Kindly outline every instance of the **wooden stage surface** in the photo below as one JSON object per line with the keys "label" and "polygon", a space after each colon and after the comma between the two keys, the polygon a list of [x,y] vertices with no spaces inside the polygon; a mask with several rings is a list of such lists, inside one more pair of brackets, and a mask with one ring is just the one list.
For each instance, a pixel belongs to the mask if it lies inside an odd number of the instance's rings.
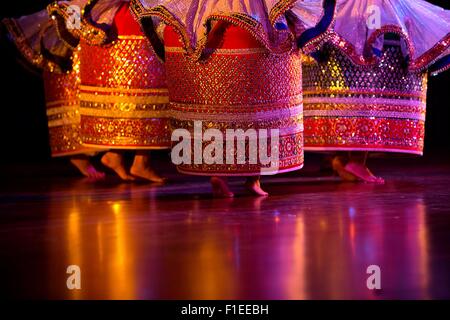
{"label": "wooden stage surface", "polygon": [[[318,172],[315,164],[298,173],[266,178],[262,182],[271,195],[267,198],[252,198],[239,192],[235,199],[211,199],[207,178],[179,176],[170,168],[164,169],[172,180],[162,187],[144,183],[119,183],[114,177],[94,184],[79,178],[60,160],[44,164],[6,166],[0,176],[0,267],[1,275],[0,296],[11,298],[68,299],[356,299],[415,299],[450,298],[450,156],[398,159],[373,159],[374,170],[387,179],[386,185],[370,185],[358,183],[342,183],[337,178]],[[377,264],[381,270],[381,290],[375,291],[366,288],[367,268]],[[78,265],[81,270],[81,290],[68,290],[66,268],[70,265]],[[239,191],[239,179],[232,179],[232,186]],[[316,164],[321,160],[310,156],[310,163]]]}

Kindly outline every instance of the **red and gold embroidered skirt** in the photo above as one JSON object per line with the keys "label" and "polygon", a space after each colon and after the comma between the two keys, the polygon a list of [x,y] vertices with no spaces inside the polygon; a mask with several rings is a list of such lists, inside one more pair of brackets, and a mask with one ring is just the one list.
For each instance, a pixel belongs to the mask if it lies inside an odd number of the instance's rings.
{"label": "red and gold embroidered skirt", "polygon": [[83,146],[80,134],[80,125],[79,102],[78,92],[79,82],[79,63],[75,61],[73,70],[69,73],[63,73],[44,71],[43,75],[47,110],[50,144],[52,156],[64,156],[87,153],[93,150]]}
{"label": "red and gold embroidered skirt", "polygon": [[[300,169],[303,165],[303,129],[301,75],[301,55],[296,53],[272,54],[248,32],[238,27],[220,22],[221,26],[215,28],[216,32],[211,34],[203,56],[199,61],[185,54],[177,32],[171,27],[166,27],[164,34],[166,67],[172,119],[171,124],[172,130],[183,129],[190,133],[191,163],[181,163],[177,167],[181,173],[200,175],[248,176],[286,172]],[[225,154],[225,145],[223,159],[230,154],[234,158],[212,163],[195,162],[195,145],[201,145],[205,151],[210,142],[195,137],[195,124],[200,122],[203,134],[208,129],[213,129],[221,134],[224,139],[229,139],[227,132],[252,129],[256,131],[260,140],[260,130],[267,130],[269,140],[275,138],[271,134],[271,129],[279,130],[279,141],[274,148],[278,150],[277,170],[262,172],[266,165],[260,161],[249,161],[256,156],[246,152],[239,161],[235,158],[239,156],[238,143],[232,144],[232,152]],[[249,151],[249,138],[244,141],[246,151]],[[275,150],[270,148],[268,155]]]}
{"label": "red and gold embroidered skirt", "polygon": [[166,83],[164,66],[154,54],[148,42],[140,30],[139,26],[132,17],[128,9],[128,4],[124,4],[119,10],[115,17],[114,24],[118,34],[117,39],[110,44],[102,46],[89,44],[86,40],[81,42],[81,77],[80,96],[81,132],[84,145],[103,148],[126,149],[164,149],[170,147],[170,137],[168,113],[168,93]]}
{"label": "red and gold embroidered skirt", "polygon": [[303,63],[304,76],[303,81],[304,98],[305,150],[312,151],[373,151],[423,154],[425,127],[427,80],[427,74],[423,72],[410,72],[403,65],[404,60],[400,48],[396,46],[386,47],[379,63],[372,67],[355,66],[340,50],[327,45],[324,49],[328,60],[318,63]]}

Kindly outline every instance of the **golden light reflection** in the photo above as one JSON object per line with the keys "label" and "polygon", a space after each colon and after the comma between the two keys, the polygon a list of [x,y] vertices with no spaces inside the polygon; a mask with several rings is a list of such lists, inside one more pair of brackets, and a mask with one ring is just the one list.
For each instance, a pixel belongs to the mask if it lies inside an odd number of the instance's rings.
{"label": "golden light reflection", "polygon": [[[235,295],[236,289],[236,282],[234,281],[233,264],[227,257],[219,239],[210,232],[202,241],[202,245],[198,249],[198,253],[189,258],[190,261],[188,269],[190,281],[189,287],[193,290],[192,295],[192,299],[203,299],[206,297],[209,299],[220,299],[224,297],[231,297]],[[232,247],[232,244],[228,242],[227,247]],[[202,285],[198,286],[200,282]]]}
{"label": "golden light reflection", "polygon": [[[330,299],[339,299],[343,291],[347,290],[347,273],[351,266],[351,255],[344,251],[345,246],[348,246],[348,240],[347,235],[339,241],[329,234],[328,230],[324,230],[324,236],[326,240],[327,249],[322,249],[325,254],[325,260],[327,264],[321,272],[329,273],[327,286],[329,291]],[[342,207],[338,206],[333,209],[336,211],[338,222],[337,220],[338,225],[346,225],[348,222],[345,211]],[[329,272],[330,262],[333,266],[333,271]],[[355,245],[350,240],[350,245],[353,246]]]}
{"label": "golden light reflection", "polygon": [[96,229],[97,235],[96,233],[97,239],[98,252],[99,258],[99,262],[102,263],[104,262],[104,248],[103,243],[101,240],[103,237],[103,228],[101,223],[97,223]]}
{"label": "golden light reflection", "polygon": [[[309,212],[309,209],[301,209],[294,214],[275,216],[261,214],[261,202],[248,207],[255,213],[245,217],[253,222],[251,229],[233,214],[205,213],[205,202],[194,201],[184,208],[191,223],[172,223],[172,216],[162,213],[157,201],[152,201],[138,193],[129,196],[127,200],[103,202],[94,200],[89,204],[84,200],[74,200],[62,208],[59,200],[51,204],[49,221],[64,223],[49,227],[50,237],[58,240],[49,242],[50,273],[55,275],[49,287],[53,292],[62,293],[67,298],[135,299],[144,294],[155,298],[173,296],[192,299],[225,299],[239,297],[248,290],[269,290],[270,297],[293,299],[327,298],[334,299],[359,297],[367,299],[384,298],[365,289],[365,268],[372,263],[379,264],[387,275],[383,278],[391,291],[408,289],[407,295],[428,299],[433,296],[430,287],[432,282],[429,255],[430,247],[426,203],[421,199],[406,203],[400,212],[387,213],[365,199],[358,199],[352,191],[347,197],[330,203],[324,211]],[[71,264],[80,265],[82,272],[82,290],[68,290],[65,286],[65,268]],[[236,203],[223,204],[223,212],[231,212]],[[134,228],[138,221],[150,222],[143,228]],[[246,281],[253,281],[255,289],[247,287]],[[169,204],[169,209],[174,210],[176,205]]]}
{"label": "golden light reflection", "polygon": [[136,298],[136,284],[133,255],[132,257],[133,252],[129,246],[129,238],[133,234],[129,234],[127,228],[127,223],[125,219],[125,213],[122,209],[122,205],[118,202],[114,202],[111,206],[114,214],[114,224],[113,228],[114,240],[110,253],[109,267],[109,290],[111,299],[132,299]]}
{"label": "golden light reflection", "polygon": [[429,274],[429,249],[428,232],[426,220],[426,208],[422,200],[417,205],[417,212],[418,216],[417,221],[418,226],[417,237],[416,241],[413,242],[413,247],[409,250],[414,251],[416,246],[418,247],[417,254],[411,253],[411,257],[417,257],[417,261],[418,273],[420,276],[420,286],[422,290],[423,299],[431,299],[429,288],[430,283]]}
{"label": "golden light reflection", "polygon": [[303,213],[297,215],[295,223],[295,234],[292,247],[292,264],[288,268],[287,273],[289,276],[285,278],[286,298],[292,300],[299,299],[306,299],[307,297],[306,289],[307,285],[306,281],[308,280],[305,274],[307,260],[305,238],[305,225]]}
{"label": "golden light reflection", "polygon": [[[82,245],[81,228],[80,217],[80,213],[74,204],[74,206],[69,214],[68,221],[67,241],[68,265],[77,265],[81,267],[81,286],[83,289],[83,274],[84,274],[82,266],[83,266],[82,253],[81,247]],[[72,299],[78,299],[82,298],[82,290],[69,290],[70,295]]]}
{"label": "golden light reflection", "polygon": [[[85,202],[74,201],[67,216],[67,226],[64,231],[67,260],[57,262],[62,266],[77,265],[81,267],[81,290],[67,290],[69,299],[85,299],[93,296],[104,299],[136,299],[136,277],[132,234],[129,230],[129,222],[125,219],[126,213],[121,202],[110,202],[100,210],[95,201],[91,206]],[[58,284],[57,288],[63,288],[63,284]],[[83,214],[81,214],[81,206],[83,206]]]}

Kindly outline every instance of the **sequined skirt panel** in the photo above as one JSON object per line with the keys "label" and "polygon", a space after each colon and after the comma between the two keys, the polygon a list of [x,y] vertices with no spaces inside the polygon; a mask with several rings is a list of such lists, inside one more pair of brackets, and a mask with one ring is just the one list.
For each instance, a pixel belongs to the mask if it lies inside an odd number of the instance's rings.
{"label": "sequined skirt panel", "polygon": [[[203,133],[208,129],[218,129],[226,139],[228,130],[253,129],[259,133],[261,129],[267,129],[269,140],[273,138],[270,134],[270,129],[279,129],[279,141],[276,146],[279,156],[277,172],[285,172],[300,169],[303,165],[303,128],[301,78],[301,55],[294,53],[289,53],[278,55],[273,54],[263,47],[249,34],[239,28],[230,26],[225,32],[225,40],[219,42],[219,46],[208,50],[208,56],[198,61],[184,54],[181,44],[175,31],[168,26],[165,31],[166,55],[166,66],[172,118],[171,124],[172,130],[185,129],[191,133],[192,155],[196,143],[202,144],[204,150],[209,142],[197,141],[194,135],[195,122],[201,121]],[[253,163],[249,160],[250,154],[246,153],[245,162],[240,164],[236,158],[231,162],[209,164],[201,163],[182,164],[177,167],[179,171],[187,174],[202,175],[249,176],[262,174],[261,169],[266,166],[258,161]],[[238,153],[236,142],[232,152],[235,157]],[[248,139],[245,147],[248,152],[248,145]]]}
{"label": "sequined skirt panel", "polygon": [[78,93],[79,79],[79,64],[74,64],[74,70],[69,73],[61,73],[45,71],[43,76],[44,82],[49,132],[51,152],[53,157],[87,153],[93,150],[83,146],[80,134],[80,121]]}
{"label": "sequined skirt panel", "polygon": [[90,146],[120,149],[162,149],[170,147],[170,137],[168,113],[168,93],[166,85],[164,65],[154,55],[146,39],[142,35],[121,36],[111,44],[104,46],[94,46],[85,42],[81,42],[81,78],[80,97],[81,131],[84,144]]}
{"label": "sequined skirt panel", "polygon": [[385,49],[380,63],[374,67],[362,67],[354,65],[348,58],[337,49],[327,46],[325,52],[328,58],[324,63],[305,63],[303,88],[304,94],[305,150],[331,151],[335,150],[398,152],[403,153],[422,154],[424,146],[427,83],[427,73],[411,72],[404,67],[404,61],[399,47],[391,46]]}

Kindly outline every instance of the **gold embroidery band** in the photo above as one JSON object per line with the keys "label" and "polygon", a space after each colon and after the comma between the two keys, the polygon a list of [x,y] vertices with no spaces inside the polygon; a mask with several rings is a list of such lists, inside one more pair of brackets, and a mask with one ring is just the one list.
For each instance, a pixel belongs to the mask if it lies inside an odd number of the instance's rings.
{"label": "gold embroidery band", "polygon": [[168,96],[155,96],[141,95],[143,96],[135,95],[129,95],[125,94],[115,95],[107,95],[87,93],[80,91],[80,100],[86,102],[102,103],[119,104],[127,104],[127,103],[144,105],[145,104],[167,104],[169,101]]}
{"label": "gold embroidery band", "polygon": [[89,146],[94,146],[100,148],[133,149],[165,149],[170,147],[169,122],[170,113],[168,109],[168,100],[167,96],[141,96],[133,95],[129,96],[105,95],[100,95],[81,93],[80,111],[82,136],[84,145]]}
{"label": "gold embroidery band", "polygon": [[67,108],[60,108],[66,110],[61,110],[60,112],[51,114],[47,113],[48,125],[49,128],[59,126],[71,124],[78,124],[79,126],[80,120],[80,116],[78,108],[69,107]]}
{"label": "gold embroidery band", "polygon": [[404,112],[394,112],[372,111],[364,111],[360,110],[358,111],[336,110],[330,111],[314,110],[309,111],[305,111],[304,116],[307,117],[337,117],[335,118],[344,117],[367,118],[392,118],[403,119],[418,120],[425,121],[425,115],[421,114]]}
{"label": "gold embroidery band", "polygon": [[305,98],[308,96],[315,96],[332,95],[332,97],[348,97],[365,95],[368,98],[374,98],[375,95],[378,98],[382,97],[391,98],[403,97],[404,98],[426,99],[426,95],[422,92],[411,92],[391,91],[387,89],[381,91],[377,89],[370,90],[366,90],[357,88],[345,88],[347,89],[333,88],[329,89],[323,88],[311,90],[304,86],[304,94]]}
{"label": "gold embroidery band", "polygon": [[137,94],[148,95],[153,94],[168,95],[168,88],[147,88],[143,89],[131,88],[124,88],[104,87],[80,85],[80,90],[86,92],[95,93],[122,94]]}
{"label": "gold embroidery band", "polygon": [[114,149],[166,149],[170,147],[170,136],[167,134],[161,134],[169,131],[169,119],[165,118],[156,119],[152,118],[133,119],[127,118],[103,118],[95,116],[82,115],[81,129],[83,134],[83,144],[86,146],[92,146],[97,148]]}
{"label": "gold embroidery band", "polygon": [[49,127],[49,136],[52,156],[55,157],[69,156],[81,154],[92,154],[95,149],[82,145],[81,138],[79,134],[80,128],[79,124],[68,124],[70,125],[65,125],[53,127]]}
{"label": "gold embroidery band", "polygon": [[82,103],[80,110],[80,114],[84,116],[91,116],[109,118],[122,118],[137,119],[156,118],[170,118],[170,111],[138,111],[132,110],[134,106],[135,109],[139,108],[135,105],[126,104],[126,107],[130,109],[128,111],[122,110],[101,109],[89,108],[83,107],[86,105]]}
{"label": "gold embroidery band", "polygon": [[72,101],[62,100],[58,100],[56,101],[50,101],[46,103],[47,109],[46,113],[48,114],[46,115],[51,115],[60,112],[61,107],[62,108],[74,108],[72,107],[79,104],[79,101],[77,100]]}

